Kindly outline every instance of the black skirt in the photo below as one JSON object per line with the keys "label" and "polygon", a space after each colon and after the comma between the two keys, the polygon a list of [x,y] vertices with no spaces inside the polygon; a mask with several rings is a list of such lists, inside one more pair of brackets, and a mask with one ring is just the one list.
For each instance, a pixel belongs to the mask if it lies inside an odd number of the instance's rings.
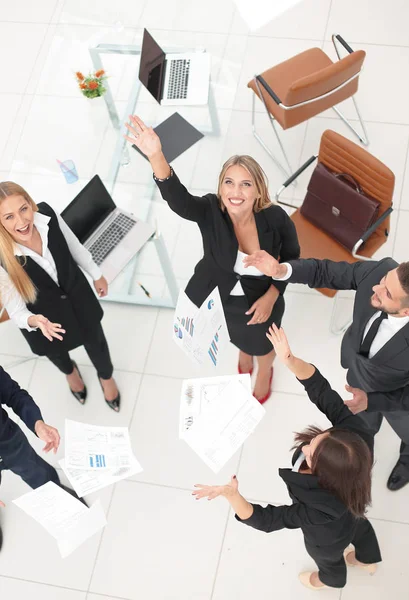
{"label": "black skirt", "polygon": [[265,323],[251,325],[247,325],[253,316],[244,314],[251,308],[245,295],[235,296],[230,295],[224,305],[225,316],[230,337],[232,343],[243,352],[252,356],[262,356],[268,354],[273,348],[265,334],[274,322],[280,328],[285,306],[284,298],[281,294],[277,299],[270,316]]}

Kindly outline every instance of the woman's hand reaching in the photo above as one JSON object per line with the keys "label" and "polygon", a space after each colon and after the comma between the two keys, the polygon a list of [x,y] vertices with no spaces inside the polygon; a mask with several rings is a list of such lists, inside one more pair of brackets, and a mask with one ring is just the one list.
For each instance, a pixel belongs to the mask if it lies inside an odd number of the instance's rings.
{"label": "woman's hand reaching", "polygon": [[159,155],[162,151],[161,141],[159,137],[151,127],[146,126],[144,122],[139,117],[130,115],[130,123],[125,123],[129,133],[129,135],[124,136],[128,141],[133,144],[149,159],[156,155]]}
{"label": "woman's hand reaching", "polygon": [[61,324],[53,323],[46,318],[42,315],[38,314],[39,315],[33,315],[28,318],[27,322],[30,327],[40,329],[43,335],[52,343],[54,337],[62,342],[63,338],[60,334],[65,334],[65,330],[61,328]]}
{"label": "woman's hand reaching", "polygon": [[284,364],[291,360],[292,356],[291,350],[287,339],[284,331],[281,327],[279,330],[274,323],[266,334],[266,335],[274,347],[276,353],[279,358]]}
{"label": "woman's hand reaching", "polygon": [[238,493],[238,481],[236,476],[232,476],[229,484],[217,486],[212,486],[200,484],[196,484],[194,487],[198,489],[191,493],[196,497],[197,500],[207,497],[210,501],[211,500],[219,496],[223,496],[227,498],[231,497]]}

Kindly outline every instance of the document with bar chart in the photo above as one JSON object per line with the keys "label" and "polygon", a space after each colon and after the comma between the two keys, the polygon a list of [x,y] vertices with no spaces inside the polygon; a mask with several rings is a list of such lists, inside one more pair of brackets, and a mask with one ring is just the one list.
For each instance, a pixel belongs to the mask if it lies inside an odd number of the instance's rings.
{"label": "document with bar chart", "polygon": [[223,309],[218,288],[216,287],[199,308],[188,298],[184,291],[180,292],[174,316],[172,336],[175,342],[190,358],[195,363],[201,365],[209,363],[216,367],[219,360],[220,353],[227,344],[229,340],[228,332]]}

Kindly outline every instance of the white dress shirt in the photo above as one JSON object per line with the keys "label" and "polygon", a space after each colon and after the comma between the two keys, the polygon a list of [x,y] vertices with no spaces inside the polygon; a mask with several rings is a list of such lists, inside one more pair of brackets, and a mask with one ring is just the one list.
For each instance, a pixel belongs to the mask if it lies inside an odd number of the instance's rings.
{"label": "white dress shirt", "polygon": [[[255,267],[251,266],[245,267],[243,263],[243,259],[248,256],[248,255],[238,250],[235,264],[233,268],[234,272],[240,275],[260,276],[264,274]],[[230,293],[230,295],[237,296],[241,296],[245,294],[243,290],[239,279]]]}
{"label": "white dress shirt", "polygon": [[[388,317],[382,321],[375,337],[371,345],[369,352],[368,357],[371,358],[401,329],[409,322],[409,317],[395,317],[392,315],[388,315]],[[375,319],[381,314],[381,311],[377,311],[368,321],[366,325],[361,344],[368,332],[370,327]],[[288,280],[292,273],[292,265],[289,263],[284,263],[287,268],[287,272],[285,276],[279,279],[277,278],[273,278],[282,281]]]}
{"label": "white dress shirt", "polygon": [[[15,244],[14,254],[17,256],[28,256],[44,269],[57,285],[59,284],[57,271],[54,259],[48,247],[48,232],[49,230],[48,223],[51,218],[36,211],[34,215],[34,224],[40,235],[42,243],[42,254],[38,254],[31,249],[20,244]],[[0,266],[0,284],[2,303],[9,316],[18,327],[30,331],[35,331],[28,324],[28,318],[34,314],[28,310],[25,302],[16,289],[5,270]],[[69,249],[76,263],[95,281],[102,277],[102,273],[100,269],[93,260],[91,254],[80,242],[61,217],[57,214],[58,223],[66,241]]]}

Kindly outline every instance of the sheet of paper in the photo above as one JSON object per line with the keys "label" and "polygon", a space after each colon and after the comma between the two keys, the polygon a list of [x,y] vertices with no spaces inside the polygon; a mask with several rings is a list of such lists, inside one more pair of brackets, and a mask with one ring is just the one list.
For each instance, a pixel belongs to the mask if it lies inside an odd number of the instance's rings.
{"label": "sheet of paper", "polygon": [[95,470],[130,468],[134,458],[130,442],[128,430],[126,427],[109,427],[86,424],[66,419],[65,424],[65,460],[67,468]]}
{"label": "sheet of paper", "polygon": [[89,470],[68,468],[63,458],[59,463],[76,493],[80,497],[90,494],[130,476],[143,471],[142,467],[136,459],[132,460],[130,467],[123,467],[116,469]]}
{"label": "sheet of paper", "polygon": [[195,422],[183,436],[188,444],[209,467],[213,472],[218,473],[254,430],[265,414],[265,410],[241,382],[234,380],[228,383],[218,395],[208,405]]}
{"label": "sheet of paper", "polygon": [[[280,15],[300,2],[300,0],[234,0],[238,10],[241,16],[251,30],[255,30],[267,24],[276,17]],[[313,4],[311,1],[311,10],[313,10]]]}
{"label": "sheet of paper", "polygon": [[99,501],[89,508],[53,482],[49,482],[13,501],[20,508],[44,527],[51,536],[56,539],[63,557],[67,556],[89,538],[103,528],[106,524],[106,518]]}
{"label": "sheet of paper", "polygon": [[182,385],[180,404],[179,429],[179,437],[183,438],[185,433],[189,430],[199,416],[217,397],[231,381],[238,381],[251,393],[251,379],[249,374],[241,374],[243,375],[224,376],[183,380]]}
{"label": "sheet of paper", "polygon": [[183,291],[180,292],[175,312],[173,326],[173,338],[175,342],[195,363],[201,365],[208,362],[217,367],[220,353],[229,341],[229,337],[222,304],[217,286],[206,299],[199,309],[194,305]]}

